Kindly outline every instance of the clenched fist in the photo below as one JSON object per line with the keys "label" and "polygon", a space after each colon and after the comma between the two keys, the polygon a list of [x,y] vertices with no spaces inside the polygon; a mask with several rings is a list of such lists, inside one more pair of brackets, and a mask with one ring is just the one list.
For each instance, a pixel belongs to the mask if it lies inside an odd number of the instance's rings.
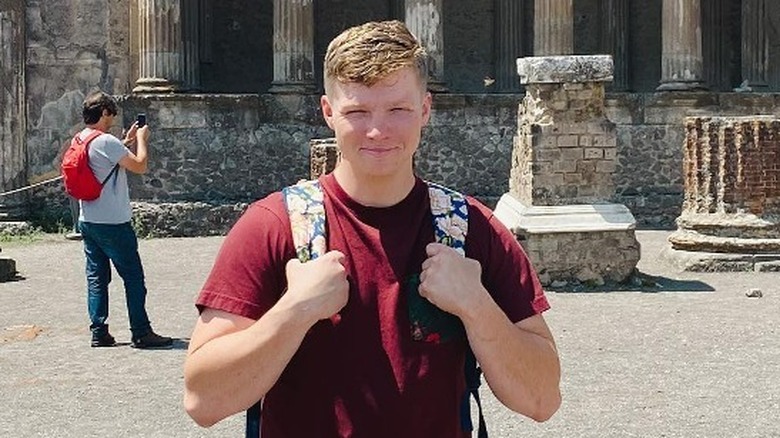
{"label": "clenched fist", "polygon": [[344,254],[338,251],[330,251],[316,259],[303,263],[296,259],[290,260],[286,266],[286,275],[288,283],[288,290],[282,297],[280,301],[285,300],[299,311],[302,318],[310,318],[313,323],[320,320],[329,318],[336,314],[347,304],[349,287],[343,262],[345,258]]}
{"label": "clenched fist", "polygon": [[420,295],[441,309],[462,318],[466,311],[473,309],[478,302],[489,294],[481,284],[481,266],[478,261],[463,257],[450,247],[437,243],[431,243],[426,246],[428,258],[423,262],[419,289]]}

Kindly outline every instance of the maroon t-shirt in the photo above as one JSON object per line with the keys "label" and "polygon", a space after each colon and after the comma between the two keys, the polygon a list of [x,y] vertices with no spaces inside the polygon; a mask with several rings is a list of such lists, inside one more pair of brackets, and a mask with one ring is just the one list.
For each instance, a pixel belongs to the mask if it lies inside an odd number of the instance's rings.
{"label": "maroon t-shirt", "polygon": [[[320,321],[311,328],[301,346],[263,402],[262,438],[293,437],[441,437],[471,436],[461,431],[458,406],[463,396],[465,336],[455,336],[438,343],[413,339],[406,297],[426,257],[425,246],[434,240],[430,203],[426,184],[420,179],[407,197],[396,205],[384,208],[366,207],[349,198],[331,174],[320,178],[325,195],[328,249],[343,251],[350,289],[348,304],[340,311],[341,319]],[[277,192],[251,205],[229,233],[197,301],[198,308],[211,307],[257,320],[275,303],[286,286],[285,263],[295,255],[289,221],[281,194]],[[465,256],[479,261],[483,269],[482,283],[513,323],[548,309],[550,307],[524,253],[514,237],[493,215],[489,209],[469,197],[469,223]]]}

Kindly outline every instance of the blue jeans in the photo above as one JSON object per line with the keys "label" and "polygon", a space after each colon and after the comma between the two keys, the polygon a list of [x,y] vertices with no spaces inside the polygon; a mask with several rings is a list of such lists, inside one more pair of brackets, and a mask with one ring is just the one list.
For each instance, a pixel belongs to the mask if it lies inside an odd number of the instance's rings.
{"label": "blue jeans", "polygon": [[88,311],[91,322],[90,327],[94,336],[98,337],[108,333],[109,297],[108,288],[111,278],[110,262],[111,261],[124,283],[131,332],[134,340],[149,333],[151,329],[145,305],[147,291],[143,269],[138,251],[138,241],[130,223],[116,224],[100,224],[80,221],[79,228],[82,234],[86,258],[87,296]]}

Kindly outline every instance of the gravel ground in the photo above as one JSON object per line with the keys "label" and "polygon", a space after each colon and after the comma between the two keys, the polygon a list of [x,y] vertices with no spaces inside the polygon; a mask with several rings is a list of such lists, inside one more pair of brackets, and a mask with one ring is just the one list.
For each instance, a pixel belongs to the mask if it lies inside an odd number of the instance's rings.
{"label": "gravel ground", "polygon": [[[638,231],[643,253],[639,266],[646,284],[633,290],[586,292],[549,292],[552,309],[545,315],[557,339],[563,368],[563,406],[549,422],[539,424],[508,412],[482,387],[490,437],[780,437],[780,273],[679,273],[659,257],[669,232],[663,231]],[[210,268],[223,239],[207,238],[142,240],[139,244],[149,286],[148,309],[156,332],[178,338],[172,351],[142,351],[129,348],[129,332],[121,282],[111,284],[111,330],[123,346],[105,349],[90,349],[85,302],[84,264],[81,243],[57,238],[31,244],[4,244],[2,255],[15,259],[22,278],[17,281],[0,284],[0,398],[0,437],[206,437],[243,436],[243,418],[237,415],[205,431],[194,424],[181,408],[182,367],[189,335],[197,314],[192,303]],[[747,298],[746,291],[760,288],[763,298]]]}

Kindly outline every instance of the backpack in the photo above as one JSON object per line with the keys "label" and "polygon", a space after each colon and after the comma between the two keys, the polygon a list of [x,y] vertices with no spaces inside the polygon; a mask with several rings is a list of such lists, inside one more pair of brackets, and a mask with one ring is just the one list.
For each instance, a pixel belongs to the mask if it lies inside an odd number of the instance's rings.
{"label": "backpack", "polygon": [[[290,220],[296,255],[301,262],[312,260],[326,253],[326,223],[323,192],[317,179],[298,183],[282,190]],[[465,244],[468,216],[468,208],[464,195],[445,187],[427,182],[433,218],[435,240],[454,249],[465,257]],[[474,397],[478,408],[479,420],[478,438],[487,438],[488,435],[478,391],[481,381],[481,371],[471,348],[467,348],[464,366],[466,389],[461,401],[460,414],[461,427],[463,431],[473,431],[473,426],[471,420],[470,397]],[[442,311],[416,293],[408,294],[413,335],[416,339],[430,336],[423,324],[417,324],[420,320],[431,321],[445,328],[444,333],[435,333],[436,336],[447,336],[447,326],[451,332],[459,323],[462,331],[462,325],[457,317]],[[260,424],[262,399],[246,411],[246,438],[258,438],[260,431]]]}
{"label": "backpack", "polygon": [[91,201],[100,197],[103,186],[118,168],[118,164],[114,166],[110,173],[102,182],[97,179],[89,166],[89,143],[104,132],[98,130],[94,130],[82,140],[77,133],[73,138],[69,146],[63,154],[61,165],[61,172],[65,191],[72,197],[80,200]]}

